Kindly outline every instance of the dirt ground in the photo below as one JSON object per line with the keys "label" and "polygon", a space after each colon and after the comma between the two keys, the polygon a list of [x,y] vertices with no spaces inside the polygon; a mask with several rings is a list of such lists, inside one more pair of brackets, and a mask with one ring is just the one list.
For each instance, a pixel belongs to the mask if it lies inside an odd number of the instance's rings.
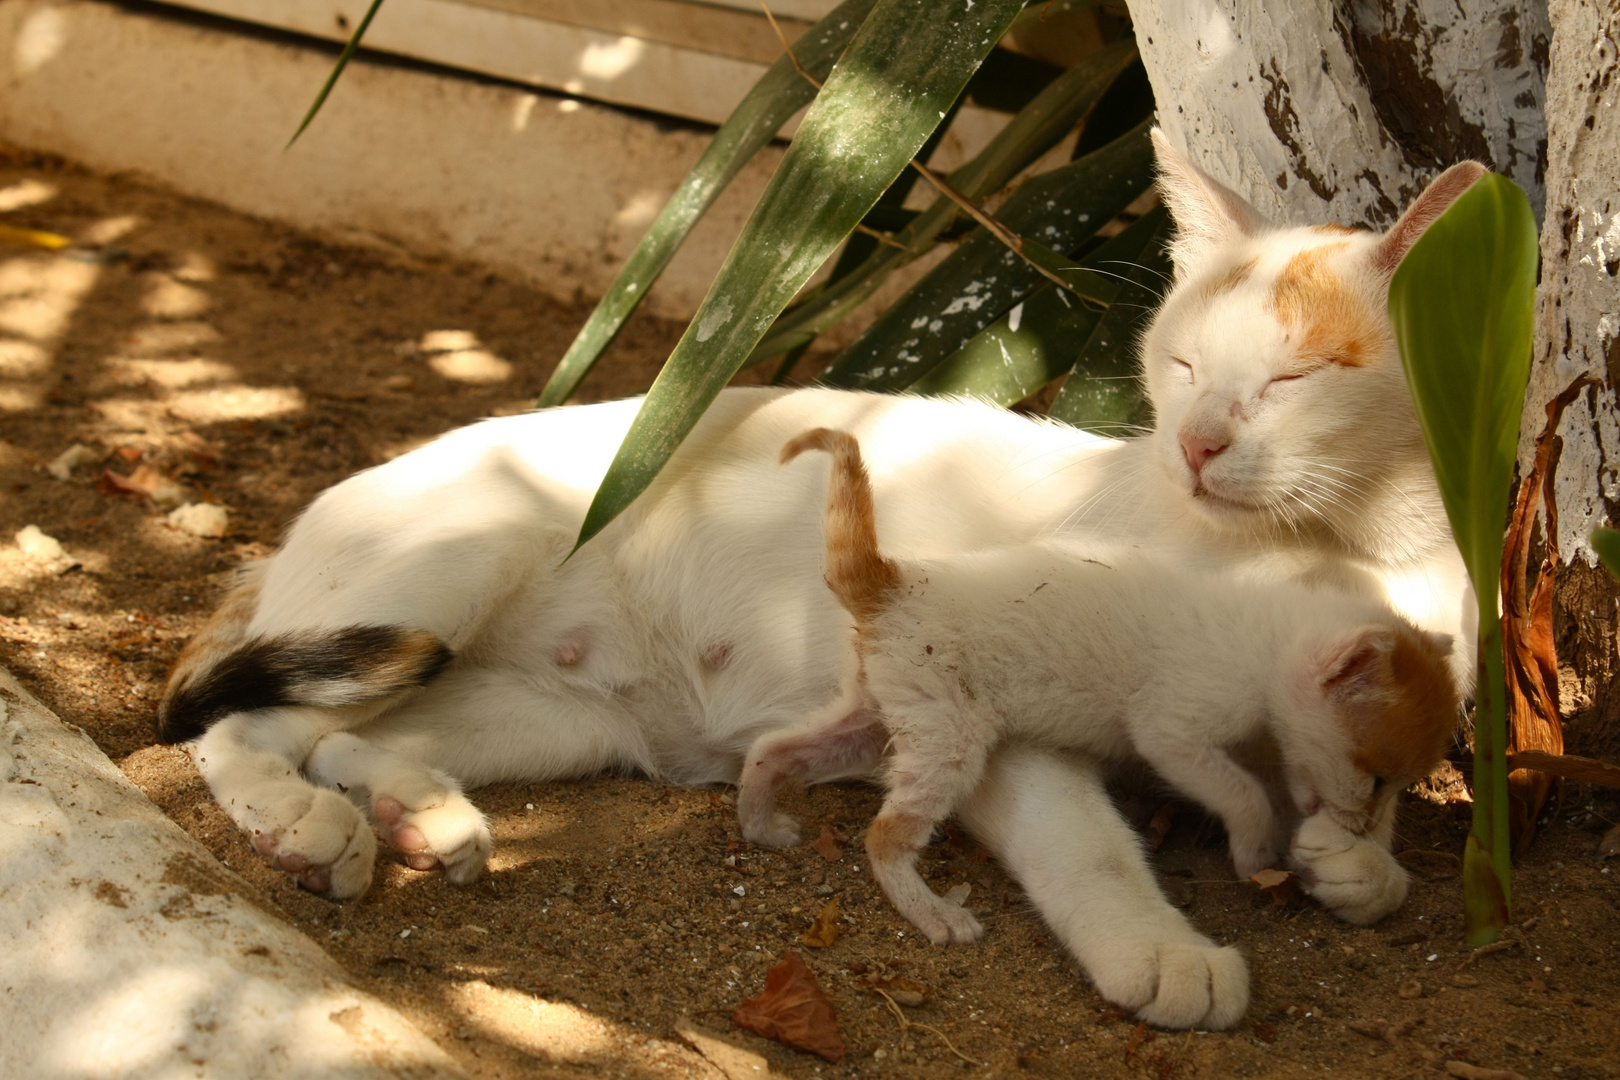
{"label": "dirt ground", "polygon": [[[233,565],[268,552],[297,510],[325,486],[451,427],[531,401],[586,314],[484,268],[332,244],[122,177],[101,177],[23,152],[0,153],[0,223],[55,231],[123,253],[100,261],[0,248],[0,661],[66,720],[83,726],[149,796],[371,990],[412,1017],[475,1077],[764,1075],[754,1064],[791,1077],[998,1075],[1196,1077],[1620,1077],[1620,870],[1600,863],[1594,845],[1620,806],[1575,788],[1515,875],[1522,944],[1473,959],[1461,939],[1459,860],[1469,807],[1408,797],[1397,850],[1416,878],[1407,906],[1375,929],[1352,928],[1307,905],[1281,906],[1230,874],[1217,828],[1184,809],[1155,858],[1170,895],[1207,934],[1241,946],[1253,969],[1254,1000],[1246,1020],[1228,1034],[1143,1032],[1100,1000],[1009,879],[966,838],[951,832],[923,863],[938,889],[964,884],[990,932],[980,946],[943,950],[918,939],[890,909],[861,865],[859,836],[878,799],[864,786],[825,787],[797,797],[800,818],[843,838],[837,860],[809,848],[766,854],[740,842],[728,792],[672,789],[632,777],[484,789],[473,798],[492,819],[497,845],[489,877],[468,889],[387,861],[368,897],[339,906],[300,891],[264,865],[218,810],[183,752],[152,744],[152,716],[167,669]],[[802,952],[835,1005],[849,1054],[836,1066],[735,1029],[728,1014],[789,948]],[[594,401],[643,389],[682,328],[639,319],[580,394]],[[180,483],[185,500],[229,507],[226,536],[210,540],[168,527],[162,508],[102,477],[145,467]],[[61,542],[76,567],[30,561],[11,538],[30,523]],[[846,913],[831,947],[807,949],[795,941],[832,896]],[[927,991],[922,1005],[896,1010],[862,981],[897,973]],[[76,442],[94,452],[65,482],[45,466]],[[676,1029],[693,1021],[721,1042],[684,1042]],[[1512,1073],[1470,1073],[1459,1062]]]}

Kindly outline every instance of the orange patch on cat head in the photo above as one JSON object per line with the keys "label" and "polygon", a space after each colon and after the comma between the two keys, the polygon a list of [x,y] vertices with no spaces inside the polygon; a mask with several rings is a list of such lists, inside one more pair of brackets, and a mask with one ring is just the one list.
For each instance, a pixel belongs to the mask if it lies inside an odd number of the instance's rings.
{"label": "orange patch on cat head", "polygon": [[1368,231],[1361,228],[1334,223],[1314,227],[1313,231],[1319,234],[1339,236],[1359,234]]}
{"label": "orange patch on cat head", "polygon": [[1448,649],[1432,636],[1403,625],[1395,630],[1393,639],[1372,672],[1360,676],[1378,683],[1377,692],[1348,719],[1353,741],[1352,760],[1356,767],[1402,788],[1427,775],[1442,760],[1453,739],[1462,700],[1451,671]]}
{"label": "orange patch on cat head", "polygon": [[1241,264],[1234,266],[1204,282],[1199,289],[1201,298],[1208,300],[1235,289],[1249,279],[1258,263],[1258,257],[1254,257]]}
{"label": "orange patch on cat head", "polygon": [[1386,332],[1376,313],[1329,264],[1329,257],[1347,246],[1343,240],[1303,250],[1292,257],[1275,279],[1266,305],[1296,336],[1295,346],[1302,359],[1362,368],[1377,359]]}

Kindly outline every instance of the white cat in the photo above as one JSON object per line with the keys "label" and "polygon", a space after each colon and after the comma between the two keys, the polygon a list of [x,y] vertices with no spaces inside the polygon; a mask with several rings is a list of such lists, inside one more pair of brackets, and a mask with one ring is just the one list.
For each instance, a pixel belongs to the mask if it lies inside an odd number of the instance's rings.
{"label": "white cat", "polygon": [[[1189,572],[1157,558],[1064,538],[898,563],[881,555],[870,488],[855,439],[823,427],[792,440],[781,454],[785,464],[811,448],[834,456],[825,520],[826,584],[855,621],[861,675],[848,691],[796,730],[767,732],[748,752],[737,807],[745,838],[776,848],[798,841],[797,826],[772,808],[782,783],[872,767],[887,755],[887,797],[866,836],[872,872],[899,911],[936,943],[974,942],[983,930],[970,911],[932,892],[914,867],[934,829],[978,787],[991,752],[1009,738],[1076,752],[1101,769],[1138,757],[1178,790],[1213,811],[1225,824],[1237,873],[1243,878],[1276,864],[1300,818],[1322,817],[1353,837],[1390,834],[1398,793],[1433,770],[1450,744],[1461,704],[1449,667],[1450,637],[1417,630],[1383,605],[1330,590]],[[1236,762],[1233,752],[1274,739],[1292,815],[1282,818],[1263,779]],[[1373,921],[1388,910],[1358,910]],[[1398,865],[1384,875],[1405,883]]]}
{"label": "white cat", "polygon": [[[1388,272],[1411,242],[1481,171],[1464,165],[1442,174],[1385,235],[1302,228],[1268,231],[1237,198],[1160,141],[1161,188],[1180,226],[1176,285],[1147,337],[1144,362],[1159,421],[1151,437],[1117,443],[973,403],[832,391],[725,390],[642,498],[564,564],[585,510],[638,406],[634,401],[524,415],[470,426],[329,489],[297,521],[280,553],[248,573],[177,663],[158,716],[160,738],[188,741],[217,800],[268,856],[310,888],[342,899],[368,886],[377,844],[368,815],[413,866],[441,865],[454,881],[477,876],[491,847],[487,830],[460,787],[634,768],[679,783],[734,782],[746,748],[762,733],[792,725],[832,698],[853,677],[852,627],[816,574],[824,475],[808,468],[783,476],[773,454],[791,435],[823,424],[852,432],[864,446],[889,550],[908,560],[980,549],[1066,532],[1153,547],[1191,563],[1334,582],[1384,597],[1425,629],[1456,633],[1466,589],[1383,316]],[[1108,998],[1161,1025],[1199,1025],[1237,991],[1208,975],[1226,957],[1165,902],[1095,771],[1049,751],[1010,745],[992,757],[983,785],[960,809],[966,826],[1000,858]],[[1312,328],[1340,326],[1348,302],[1363,311],[1367,348],[1333,362]],[[1292,300],[1314,289],[1334,302],[1319,313]]]}

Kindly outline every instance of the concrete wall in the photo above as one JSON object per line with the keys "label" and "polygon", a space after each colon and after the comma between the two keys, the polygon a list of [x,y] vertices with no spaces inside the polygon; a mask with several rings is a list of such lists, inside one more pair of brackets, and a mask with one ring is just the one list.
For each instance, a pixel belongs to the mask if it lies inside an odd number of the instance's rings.
{"label": "concrete wall", "polygon": [[[283,148],[331,67],[333,55],[292,41],[237,32],[225,24],[168,15],[160,8],[78,0],[8,0],[0,5],[0,141],[61,155],[100,170],[138,170],[174,189],[237,209],[355,240],[382,240],[419,252],[467,257],[521,273],[562,299],[598,297],[666,198],[707,145],[708,132],[581,101],[403,67],[360,62],[351,66],[315,124],[290,151]],[[692,314],[783,151],[775,145],[762,152],[721,198],[648,298],[649,311],[678,319]]]}

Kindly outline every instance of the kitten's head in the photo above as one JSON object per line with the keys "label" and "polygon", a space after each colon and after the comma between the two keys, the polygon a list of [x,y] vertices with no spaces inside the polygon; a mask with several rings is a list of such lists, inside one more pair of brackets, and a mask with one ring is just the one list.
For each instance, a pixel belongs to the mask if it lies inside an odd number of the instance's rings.
{"label": "kitten's head", "polygon": [[1421,631],[1393,615],[1388,619],[1340,632],[1309,648],[1294,678],[1290,716],[1281,736],[1290,792],[1300,810],[1308,816],[1323,810],[1352,832],[1365,833],[1380,820],[1398,793],[1430,774],[1452,742],[1462,700],[1450,667],[1451,636]]}
{"label": "kitten's head", "polygon": [[1144,378],[1155,409],[1154,458],[1208,526],[1245,535],[1329,531],[1354,550],[1387,556],[1391,541],[1419,550],[1444,533],[1444,519],[1386,313],[1388,285],[1395,268],[1419,235],[1485,171],[1474,162],[1453,167],[1436,179],[1386,233],[1331,226],[1273,229],[1241,198],[1177,153],[1156,129],[1161,191],[1176,221],[1174,285],[1143,338]]}

